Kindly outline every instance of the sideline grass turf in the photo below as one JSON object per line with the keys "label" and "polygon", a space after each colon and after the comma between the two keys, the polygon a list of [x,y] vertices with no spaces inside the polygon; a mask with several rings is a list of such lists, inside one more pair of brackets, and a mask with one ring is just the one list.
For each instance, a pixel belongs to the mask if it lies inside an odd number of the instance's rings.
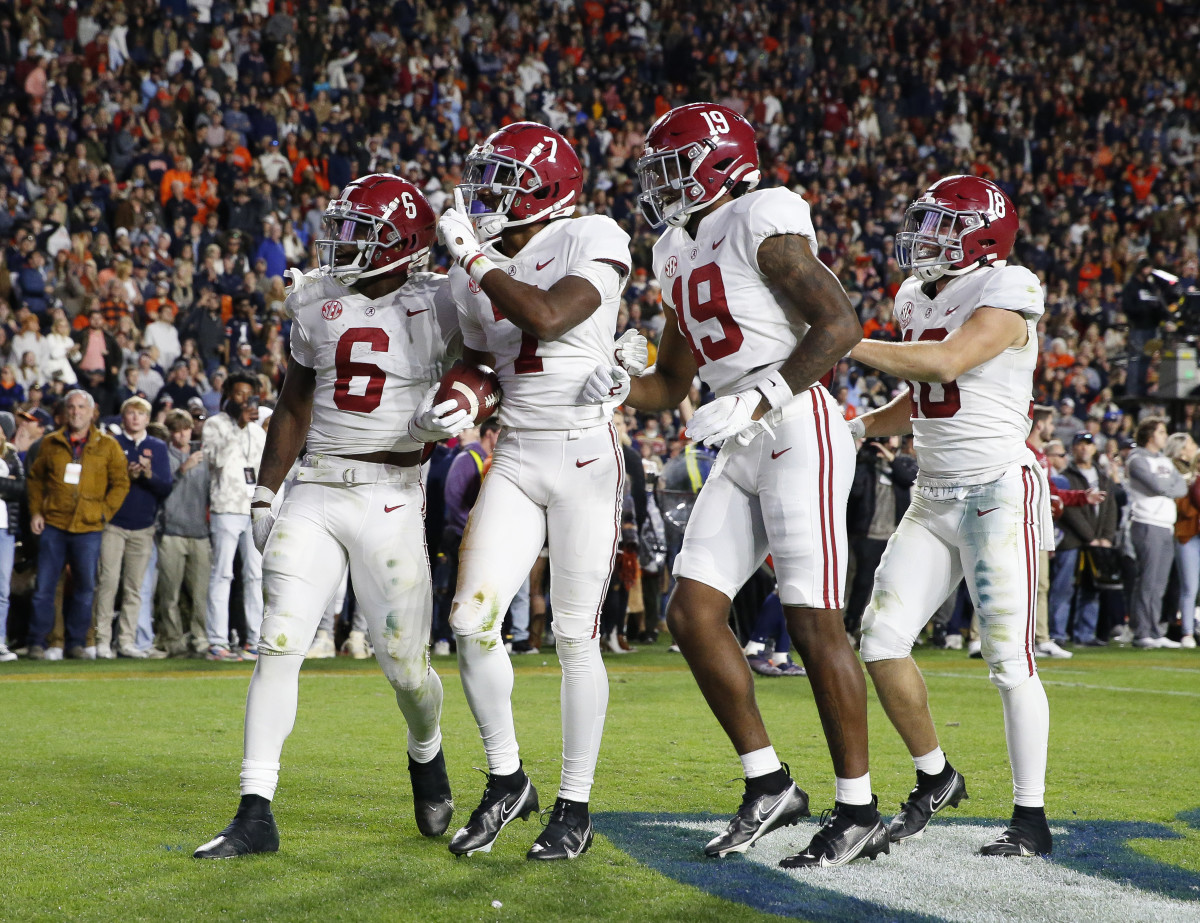
{"label": "sideline grass turf", "polygon": [[[660,645],[608,661],[612,696],[593,803],[598,835],[590,852],[575,863],[531,864],[523,856],[538,831],[533,823],[513,823],[490,854],[455,861],[441,840],[420,838],[412,821],[402,719],[374,662],[316,661],[304,666],[298,724],[286,747],[275,809],[282,840],[278,855],[222,862],[194,862],[190,852],[225,826],[236,806],[244,698],[251,665],[187,661],[19,662],[1,666],[0,917],[6,920],[680,920],[768,920],[769,915],[674,881],[616,849],[604,834],[604,812],[731,815],[741,798],[740,767],[681,660]],[[1200,830],[1176,820],[1178,813],[1200,808],[1199,763],[1200,656],[1191,651],[1085,650],[1069,662],[1039,662],[1052,711],[1048,812],[1053,821],[1151,821],[1168,825],[1181,840],[1135,839],[1131,848],[1168,866],[1200,874]],[[967,779],[972,798],[950,816],[995,821],[1009,815],[1011,791],[999,701],[982,665],[959,652],[919,651],[943,747]],[[756,693],[776,746],[818,812],[832,803],[832,773],[805,678],[757,678]],[[558,664],[551,653],[516,658],[515,706],[523,759],[546,808],[554,802],[560,749]],[[461,691],[454,658],[434,658],[446,688],[445,751],[456,800],[455,830],[482,794],[484,755]],[[888,815],[911,787],[912,765],[872,694],[870,708],[873,784]],[[798,851],[811,826],[770,835]]]}

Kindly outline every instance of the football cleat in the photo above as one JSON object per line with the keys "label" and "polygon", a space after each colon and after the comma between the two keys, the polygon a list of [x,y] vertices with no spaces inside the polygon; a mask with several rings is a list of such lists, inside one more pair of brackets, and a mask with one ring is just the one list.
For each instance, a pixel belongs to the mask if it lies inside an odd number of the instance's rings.
{"label": "football cleat", "polygon": [[758,654],[747,657],[747,661],[752,671],[760,675],[774,677],[783,675],[781,669],[771,661],[770,656],[765,654]]}
{"label": "football cleat", "polygon": [[875,859],[879,854],[891,852],[888,831],[876,809],[877,799],[873,796],[870,808],[875,817],[867,823],[860,823],[851,816],[852,807],[835,801],[835,807],[822,813],[820,827],[807,848],[801,853],[784,858],[779,864],[785,868],[838,867],[860,858]]}
{"label": "football cleat", "polygon": [[453,812],[453,801],[443,753],[440,748],[434,759],[426,763],[417,763],[409,754],[408,767],[413,793],[415,817],[418,829],[423,836],[432,837],[440,836],[446,832]]}
{"label": "football cleat", "polygon": [[528,852],[526,858],[532,860],[568,860],[576,858],[588,850],[593,840],[593,830],[586,802],[575,802],[558,797],[555,802],[549,821]]}
{"label": "football cleat", "polygon": [[306,659],[326,659],[336,657],[337,653],[332,636],[328,630],[318,630],[311,646],[305,656]]}
{"label": "football cleat", "polygon": [[988,856],[1017,857],[1048,856],[1052,851],[1052,835],[1044,814],[1039,818],[1019,817],[1015,809],[1013,816],[1008,828],[994,840],[980,848],[980,855]]}
{"label": "football cleat", "polygon": [[918,771],[918,780],[907,801],[902,804],[900,810],[887,825],[890,842],[897,843],[920,837],[933,815],[945,807],[957,807],[961,800],[969,798],[963,776],[947,764],[950,776],[939,783],[938,778]]}
{"label": "football cleat", "polygon": [[243,796],[234,820],[212,840],[199,847],[192,856],[198,859],[221,859],[259,853],[278,852],[279,836],[269,802],[262,797],[252,796]]}
{"label": "football cleat", "polygon": [[447,847],[457,856],[469,856],[477,852],[489,852],[502,829],[516,817],[525,820],[539,809],[537,792],[528,777],[521,771],[516,785],[506,785],[496,775],[488,774],[484,794],[479,806],[473,811],[466,825],[458,830]]}
{"label": "football cleat", "polygon": [[720,858],[730,853],[743,853],[763,836],[775,829],[796,824],[800,819],[810,816],[807,794],[791,780],[789,767],[783,763],[783,771],[787,777],[787,785],[781,791],[763,794],[755,791],[752,785],[754,780],[746,779],[746,788],[741,805],[724,832],[705,845],[705,854],[712,858]]}
{"label": "football cleat", "polygon": [[357,660],[369,659],[373,654],[364,631],[358,630],[352,630],[347,637],[342,646],[342,653],[348,655]]}
{"label": "football cleat", "polygon": [[780,674],[784,676],[808,676],[805,668],[789,659],[781,663],[776,665],[780,671]]}

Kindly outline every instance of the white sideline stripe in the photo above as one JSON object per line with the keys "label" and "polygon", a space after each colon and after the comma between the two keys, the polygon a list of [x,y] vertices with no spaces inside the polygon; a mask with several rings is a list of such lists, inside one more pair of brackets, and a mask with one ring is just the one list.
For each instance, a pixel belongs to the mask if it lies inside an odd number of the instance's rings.
{"label": "white sideline stripe", "polygon": [[[976,855],[979,847],[1002,831],[1002,825],[991,826],[980,822],[957,823],[949,819],[934,823],[921,839],[892,847],[890,855],[881,855],[876,862],[858,861],[838,868],[780,869],[777,862],[785,856],[799,852],[818,828],[811,820],[763,838],[743,858],[794,879],[799,883],[883,906],[892,911],[920,914],[954,923],[1011,923],[1015,921],[1088,921],[1092,923],[1179,923],[1200,921],[1200,907],[1194,902],[1183,901],[1090,875],[1041,859],[1003,859]],[[668,824],[698,831],[697,841],[721,831],[720,823]],[[1052,827],[1054,835],[1066,832]]]}
{"label": "white sideline stripe", "polygon": [[[1047,679],[1043,676],[1042,681],[1043,686],[1055,686],[1086,689],[1100,691],[1131,693],[1139,693],[1196,698],[1200,698],[1200,692],[1179,690],[1162,690],[1115,686],[1051,680]],[[973,674],[945,672],[922,671],[924,675],[942,678],[978,680],[987,680],[986,674],[979,676]]]}

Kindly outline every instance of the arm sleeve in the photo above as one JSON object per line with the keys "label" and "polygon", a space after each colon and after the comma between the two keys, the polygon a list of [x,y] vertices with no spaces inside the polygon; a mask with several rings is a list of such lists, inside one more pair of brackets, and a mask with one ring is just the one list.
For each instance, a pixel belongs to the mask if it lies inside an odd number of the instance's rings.
{"label": "arm sleeve", "polygon": [[8,501],[18,501],[25,493],[25,477],[22,465],[15,451],[7,450],[5,454],[5,460],[9,468],[9,475],[0,478],[0,499]]}
{"label": "arm sleeve", "polygon": [[221,468],[221,457],[225,439],[220,420],[215,416],[207,419],[202,430],[202,450],[205,461],[213,468]]}
{"label": "arm sleeve", "polygon": [[484,329],[474,310],[474,300],[467,291],[467,282],[469,278],[463,270],[456,266],[451,270],[450,277],[451,296],[455,302],[457,310],[457,323],[461,333],[463,346],[479,352],[489,352]]}
{"label": "arm sleeve", "polygon": [[[1127,471],[1130,479],[1144,493],[1155,496],[1182,496],[1169,493],[1171,482],[1169,478],[1160,476],[1155,473],[1153,467],[1145,456],[1135,455],[1128,460]],[[1177,472],[1172,472],[1177,476]]]}
{"label": "arm sleeve", "polygon": [[108,488],[105,498],[105,522],[109,522],[120,508],[129,492],[130,484],[127,459],[116,440],[110,438],[110,443],[107,454]]}
{"label": "arm sleeve", "polygon": [[296,315],[293,319],[290,337],[290,351],[293,359],[303,366],[310,369],[315,368],[316,362],[316,356],[308,333],[300,317]]}
{"label": "arm sleeve", "polygon": [[160,500],[164,499],[171,493],[173,482],[169,454],[164,443],[159,442],[151,447],[152,452],[151,463],[151,475],[146,485],[147,489]]}

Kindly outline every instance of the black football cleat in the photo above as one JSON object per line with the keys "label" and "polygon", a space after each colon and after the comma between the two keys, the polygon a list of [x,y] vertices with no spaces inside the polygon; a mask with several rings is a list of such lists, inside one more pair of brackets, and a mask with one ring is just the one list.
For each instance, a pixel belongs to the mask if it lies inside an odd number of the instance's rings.
{"label": "black football cleat", "polygon": [[877,799],[873,796],[871,804],[866,806],[850,806],[836,801],[834,809],[823,812],[820,827],[807,848],[801,853],[784,858],[779,864],[785,868],[838,867],[860,858],[874,859],[880,854],[890,853],[890,843],[887,830],[877,810]]}
{"label": "black football cleat", "polygon": [[796,824],[800,819],[810,816],[808,795],[791,780],[789,768],[784,763],[782,770],[787,784],[777,791],[762,793],[754,783],[759,780],[745,780],[746,788],[741,805],[724,832],[705,845],[705,854],[711,858],[720,858],[730,853],[742,853],[755,844],[758,839],[775,829]]}
{"label": "black football cleat", "polygon": [[232,822],[212,840],[199,847],[193,854],[194,859],[221,859],[253,854],[277,852],[279,847],[279,835],[270,806],[270,802],[260,796],[248,795],[242,797],[239,807]]}
{"label": "black football cleat", "polygon": [[957,807],[962,800],[969,799],[963,776],[947,764],[948,776],[944,773],[934,776],[918,771],[916,787],[910,792],[908,800],[902,804],[900,810],[888,824],[888,836],[893,844],[920,837],[934,814],[946,807]]}
{"label": "black football cleat", "polygon": [[1008,828],[994,840],[980,849],[980,854],[986,856],[1016,857],[1049,856],[1052,851],[1052,836],[1043,810],[1039,813],[1036,808],[1022,811],[1019,807],[1014,809],[1013,817]]}
{"label": "black football cleat", "polygon": [[593,840],[593,831],[587,803],[571,801],[560,797],[556,800],[548,823],[528,852],[526,858],[532,860],[568,860],[576,858],[588,850]]}
{"label": "black football cleat", "polygon": [[409,755],[408,766],[414,801],[414,813],[419,832],[425,837],[435,837],[444,834],[448,827],[454,808],[443,752],[440,748],[434,759],[426,763],[418,763]]}
{"label": "black football cleat", "polygon": [[489,852],[502,829],[516,817],[525,820],[540,809],[536,790],[523,770],[519,770],[515,779],[488,774],[484,794],[479,806],[473,811],[466,825],[458,830],[451,840],[448,849],[457,856],[469,856],[477,852]]}

